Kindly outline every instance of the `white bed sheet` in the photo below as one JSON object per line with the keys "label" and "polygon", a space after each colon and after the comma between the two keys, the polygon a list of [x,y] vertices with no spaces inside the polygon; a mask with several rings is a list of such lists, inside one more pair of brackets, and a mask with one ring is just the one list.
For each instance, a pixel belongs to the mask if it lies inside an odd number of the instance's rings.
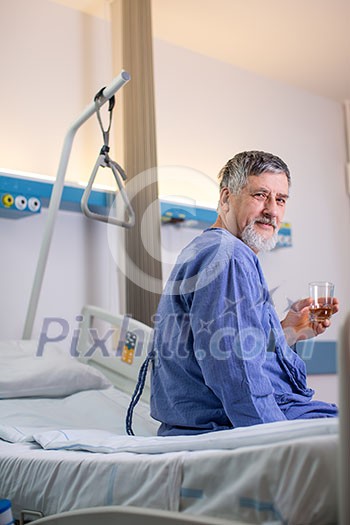
{"label": "white bed sheet", "polygon": [[130,505],[170,510],[246,521],[252,523],[285,523],[299,525],[336,523],[336,469],[337,419],[286,421],[195,436],[156,437],[158,423],[150,418],[148,404],[138,403],[134,416],[135,437],[125,435],[125,416],[131,396],[113,387],[95,390],[84,390],[65,397],[6,398],[0,400],[0,437],[14,443],[0,441],[0,495],[11,499],[15,516],[24,508],[39,511],[47,515],[85,507],[109,505]]}
{"label": "white bed sheet", "polygon": [[81,450],[91,452],[101,452],[105,453],[128,452],[148,454],[155,454],[173,452],[203,450],[233,450],[243,447],[274,444],[301,438],[331,434],[336,434],[338,430],[338,421],[334,419],[319,419],[315,420],[305,420],[283,421],[202,434],[200,435],[162,437],[158,436],[125,436],[102,430],[78,429],[35,430],[31,438],[45,449],[50,450]]}
{"label": "white bed sheet", "polygon": [[[336,523],[336,470],[337,420],[328,419],[282,422],[197,436],[181,436],[174,438],[161,438],[153,436],[158,425],[149,418],[147,405],[138,405],[134,428],[144,433],[146,437],[124,436],[124,418],[129,396],[114,388],[104,390],[79,392],[65,398],[9,399],[0,401],[1,432],[12,428],[23,429],[22,425],[26,422],[29,439],[35,434],[44,435],[65,428],[68,438],[78,437],[78,444],[91,447],[95,453],[78,450],[44,450],[36,443],[7,443],[0,440],[0,492],[12,500],[16,517],[22,508],[42,511],[46,515],[89,506],[114,505],[131,505],[182,511],[191,514],[206,515],[257,523],[273,522],[303,525]],[[102,454],[93,439],[96,429],[100,430],[100,436],[112,439],[118,453],[106,448]],[[72,440],[62,444],[69,449],[74,449]]]}
{"label": "white bed sheet", "polygon": [[154,454],[138,454],[122,452],[113,454],[91,453],[79,451],[43,450],[33,443],[0,443],[1,492],[11,496],[15,516],[24,508],[42,511],[46,515],[84,507],[107,505],[131,505],[180,511],[190,514],[245,520],[250,523],[287,523],[291,525],[329,525],[337,522],[336,495],[336,457],[337,439],[336,435],[300,438],[271,445],[262,445],[239,448],[235,450],[208,450]]}
{"label": "white bed sheet", "polygon": [[[104,430],[119,434],[125,434],[125,418],[127,409],[130,402],[130,395],[114,387],[105,389],[81,391],[65,397],[55,398],[42,398],[44,397],[0,399],[0,438],[1,436],[1,427],[28,427],[28,429],[53,428],[87,428]],[[139,402],[135,410],[133,424],[135,433],[145,436],[156,435],[159,424],[149,416],[149,406],[145,403]]]}

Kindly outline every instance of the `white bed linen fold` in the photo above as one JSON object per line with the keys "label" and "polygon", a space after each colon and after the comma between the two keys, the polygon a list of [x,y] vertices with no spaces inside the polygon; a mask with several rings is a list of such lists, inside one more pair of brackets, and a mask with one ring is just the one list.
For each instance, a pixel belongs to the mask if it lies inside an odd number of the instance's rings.
{"label": "white bed linen fold", "polygon": [[126,452],[154,454],[172,452],[215,449],[219,450],[226,449],[232,450],[242,447],[274,444],[305,437],[336,434],[338,429],[338,423],[336,419],[317,419],[309,420],[284,421],[209,433],[200,435],[167,437],[148,436],[150,437],[116,435],[108,431],[92,429],[60,429],[37,432],[33,434],[33,440],[46,450],[80,450],[97,453],[109,453]]}
{"label": "white bed linen fold", "polygon": [[34,440],[33,434],[39,430],[34,427],[16,426],[0,425],[0,439],[13,443],[33,442]]}

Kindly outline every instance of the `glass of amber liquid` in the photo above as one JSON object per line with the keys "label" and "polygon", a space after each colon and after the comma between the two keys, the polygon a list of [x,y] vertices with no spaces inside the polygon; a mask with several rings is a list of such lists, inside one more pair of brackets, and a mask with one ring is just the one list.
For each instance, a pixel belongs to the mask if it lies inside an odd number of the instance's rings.
{"label": "glass of amber liquid", "polygon": [[315,322],[321,322],[330,318],[332,314],[333,310],[334,284],[330,282],[310,282],[309,285],[309,294],[312,299],[312,302],[309,308],[309,317],[310,321]]}

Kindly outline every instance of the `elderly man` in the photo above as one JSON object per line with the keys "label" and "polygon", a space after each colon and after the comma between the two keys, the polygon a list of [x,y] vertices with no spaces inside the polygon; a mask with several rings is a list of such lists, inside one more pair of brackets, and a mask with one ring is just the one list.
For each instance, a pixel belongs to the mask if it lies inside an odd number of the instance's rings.
{"label": "elderly man", "polygon": [[[180,254],[162,295],[155,320],[151,390],[151,416],[161,422],[158,435],[194,434],[289,419],[327,417],[337,416],[337,410],[334,405],[312,399],[314,392],[307,387],[304,363],[289,345],[300,339],[316,335],[325,331],[331,321],[310,324],[308,318],[309,298],[295,303],[284,321],[280,322],[270,298],[268,289],[257,255],[259,251],[272,249],[276,244],[278,230],[284,215],[289,193],[290,175],[287,165],[275,155],[258,151],[242,152],[229,160],[220,173],[220,196],[217,221],[190,243]],[[334,300],[333,312],[338,311],[338,301]]]}

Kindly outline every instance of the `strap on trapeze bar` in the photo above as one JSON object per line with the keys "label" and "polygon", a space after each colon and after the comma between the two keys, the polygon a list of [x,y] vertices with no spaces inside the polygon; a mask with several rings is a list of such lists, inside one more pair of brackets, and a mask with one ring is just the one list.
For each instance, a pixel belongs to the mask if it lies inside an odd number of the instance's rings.
{"label": "strap on trapeze bar", "polygon": [[103,98],[103,92],[105,88],[103,88],[94,96],[94,101],[96,105],[96,111],[99,124],[103,135],[104,145],[101,150],[102,154],[109,152],[109,135],[111,127],[113,113],[113,109],[115,105],[115,96],[113,95],[109,100],[108,110],[109,116],[109,124],[107,129],[105,130],[103,126],[102,120],[101,118],[100,109],[98,105],[99,101]]}
{"label": "strap on trapeze bar", "polygon": [[[115,105],[115,99],[114,94],[109,100],[109,105],[108,109],[109,115],[109,123],[107,129],[104,129],[100,113],[100,108],[98,103],[103,96],[104,87],[95,95],[94,99],[96,106],[96,111],[98,120],[102,133],[104,142],[81,200],[81,208],[83,213],[90,218],[115,225],[127,228],[134,226],[135,220],[135,215],[123,185],[122,181],[126,181],[126,175],[122,167],[116,162],[111,159],[109,155],[109,137],[112,120],[112,112]],[[128,216],[128,221],[120,220],[112,216],[106,216],[91,211],[88,206],[88,202],[97,173],[100,167],[111,169],[118,187],[120,195],[124,203]]]}

